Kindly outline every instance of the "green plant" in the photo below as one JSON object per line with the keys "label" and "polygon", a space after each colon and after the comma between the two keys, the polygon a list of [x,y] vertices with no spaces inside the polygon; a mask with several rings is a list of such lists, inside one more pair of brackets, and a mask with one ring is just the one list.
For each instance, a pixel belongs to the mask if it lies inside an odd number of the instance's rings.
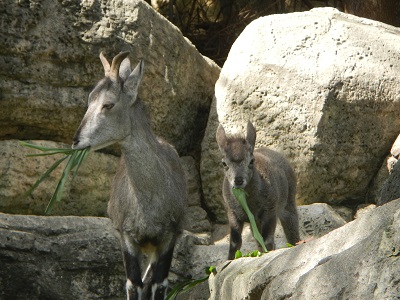
{"label": "green plant", "polygon": [[250,210],[247,204],[246,197],[246,193],[244,189],[238,188],[232,188],[232,191],[235,197],[241,205],[248,217],[254,238],[256,239],[264,251],[264,252],[268,252],[268,251],[265,246],[263,239],[257,227],[254,216]]}
{"label": "green plant", "polygon": [[211,266],[205,269],[206,276],[203,277],[199,279],[193,279],[177,284],[168,294],[166,298],[166,300],[174,300],[181,293],[183,293],[193,288],[197,285],[207,280],[211,274],[212,273],[216,273],[216,268],[212,266]]}
{"label": "green plant", "polygon": [[263,253],[258,250],[255,250],[251,252],[246,253],[248,254],[244,254],[239,250],[237,250],[235,254],[235,259],[237,259],[243,257],[260,257]]}
{"label": "green plant", "polygon": [[28,143],[26,142],[20,141],[20,145],[42,151],[42,153],[32,154],[26,155],[29,157],[40,156],[53,155],[64,154],[64,156],[55,162],[46,172],[42,174],[32,187],[26,192],[26,196],[31,195],[36,188],[64,161],[68,159],[63,172],[59,180],[55,190],[45,210],[45,214],[49,214],[51,211],[55,202],[61,201],[65,185],[68,178],[72,171],[72,177],[70,183],[74,180],[79,169],[82,163],[87,156],[89,152],[89,148],[78,150],[63,148],[50,148]]}

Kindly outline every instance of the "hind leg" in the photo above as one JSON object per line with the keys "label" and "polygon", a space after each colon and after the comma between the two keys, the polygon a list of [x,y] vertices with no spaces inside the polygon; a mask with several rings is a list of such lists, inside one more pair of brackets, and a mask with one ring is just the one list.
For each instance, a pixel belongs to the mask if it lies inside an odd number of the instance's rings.
{"label": "hind leg", "polygon": [[292,202],[287,204],[284,210],[279,217],[288,243],[294,245],[300,240],[299,229],[299,225],[297,208],[295,204],[295,203]]}

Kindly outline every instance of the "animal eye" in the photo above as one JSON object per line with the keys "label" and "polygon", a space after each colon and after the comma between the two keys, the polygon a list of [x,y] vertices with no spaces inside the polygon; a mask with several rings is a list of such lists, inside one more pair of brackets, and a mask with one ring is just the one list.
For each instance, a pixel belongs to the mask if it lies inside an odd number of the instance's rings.
{"label": "animal eye", "polygon": [[249,167],[250,169],[254,167],[254,158],[250,160],[252,161],[249,162]]}
{"label": "animal eye", "polygon": [[109,110],[113,108],[115,104],[113,103],[108,103],[103,105],[103,109],[105,109]]}
{"label": "animal eye", "polygon": [[228,169],[229,168],[225,161],[221,161],[222,166],[226,169]]}

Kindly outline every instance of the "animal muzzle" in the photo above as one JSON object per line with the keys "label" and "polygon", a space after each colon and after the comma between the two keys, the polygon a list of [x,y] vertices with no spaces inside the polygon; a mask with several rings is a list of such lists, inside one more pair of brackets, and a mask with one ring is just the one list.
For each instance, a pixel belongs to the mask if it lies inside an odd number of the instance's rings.
{"label": "animal muzzle", "polygon": [[234,188],[242,188],[246,186],[246,182],[244,178],[240,176],[238,176],[234,178],[233,185]]}

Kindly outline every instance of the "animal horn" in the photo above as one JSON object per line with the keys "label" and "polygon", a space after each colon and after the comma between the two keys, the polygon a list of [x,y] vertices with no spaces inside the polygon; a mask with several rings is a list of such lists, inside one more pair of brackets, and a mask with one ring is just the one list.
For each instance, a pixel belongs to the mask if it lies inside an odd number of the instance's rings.
{"label": "animal horn", "polygon": [[109,76],[112,81],[117,81],[119,77],[119,68],[121,63],[129,54],[129,52],[120,52],[118,55],[113,58],[110,69],[109,74]]}
{"label": "animal horn", "polygon": [[110,71],[110,65],[109,63],[105,57],[102,51],[100,54],[100,59],[102,63],[104,68],[105,76],[108,76]]}

